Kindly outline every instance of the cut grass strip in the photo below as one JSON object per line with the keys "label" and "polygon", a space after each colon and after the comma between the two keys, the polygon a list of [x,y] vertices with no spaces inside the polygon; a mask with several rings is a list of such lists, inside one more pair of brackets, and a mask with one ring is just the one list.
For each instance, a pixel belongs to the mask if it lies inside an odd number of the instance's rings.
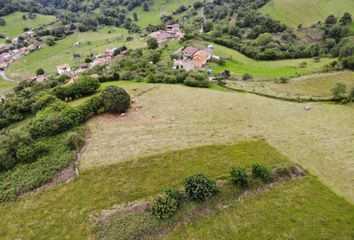
{"label": "cut grass strip", "polygon": [[77,180],[31,196],[27,196],[14,203],[6,203],[0,206],[0,222],[1,226],[0,235],[4,239],[14,239],[18,238],[33,239],[87,239],[90,231],[89,216],[95,212],[109,208],[115,204],[120,204],[155,195],[161,192],[168,186],[182,186],[184,177],[197,172],[202,172],[214,179],[229,172],[231,167],[238,165],[250,166],[256,162],[268,165],[275,165],[289,160],[263,140],[242,142],[231,145],[215,145],[166,153],[82,172]]}

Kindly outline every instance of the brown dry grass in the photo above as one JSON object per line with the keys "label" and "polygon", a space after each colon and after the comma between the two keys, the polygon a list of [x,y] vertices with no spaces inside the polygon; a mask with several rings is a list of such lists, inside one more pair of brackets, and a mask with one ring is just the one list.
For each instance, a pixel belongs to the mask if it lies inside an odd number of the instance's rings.
{"label": "brown dry grass", "polygon": [[[219,143],[231,143],[244,139],[256,137],[262,137],[283,153],[315,174],[324,183],[329,186],[338,194],[353,203],[354,199],[353,185],[354,179],[354,128],[353,124],[354,114],[354,105],[341,105],[313,103],[313,111],[303,111],[304,104],[294,103],[271,99],[249,94],[223,92],[212,90],[191,88],[173,85],[156,85],[155,89],[140,96],[136,101],[135,105],[140,107],[133,109],[126,117],[115,117],[104,115],[94,118],[87,124],[91,132],[87,149],[81,159],[81,170],[89,169],[102,165],[112,164],[144,155],[149,155],[176,149]],[[142,84],[137,87],[146,89],[146,85]]]}

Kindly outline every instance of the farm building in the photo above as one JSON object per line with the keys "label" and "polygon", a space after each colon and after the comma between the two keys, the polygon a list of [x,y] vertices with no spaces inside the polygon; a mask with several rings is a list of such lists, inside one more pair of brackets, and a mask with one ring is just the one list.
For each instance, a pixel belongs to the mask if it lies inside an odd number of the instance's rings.
{"label": "farm building", "polygon": [[201,70],[206,64],[213,56],[213,51],[211,47],[201,50],[198,49],[193,47],[187,47],[182,51],[183,53],[183,59],[178,60],[174,58],[174,64],[173,69],[178,69],[182,68],[188,71],[191,70]]}
{"label": "farm building", "polygon": [[159,44],[160,43],[170,40],[175,39],[181,39],[184,35],[185,34],[181,32],[179,24],[174,24],[172,25],[168,25],[165,30],[160,30],[152,33],[148,36],[155,38]]}
{"label": "farm building", "polygon": [[68,64],[65,64],[61,65],[57,67],[57,72],[60,74],[70,73],[71,71],[71,69],[69,65]]}

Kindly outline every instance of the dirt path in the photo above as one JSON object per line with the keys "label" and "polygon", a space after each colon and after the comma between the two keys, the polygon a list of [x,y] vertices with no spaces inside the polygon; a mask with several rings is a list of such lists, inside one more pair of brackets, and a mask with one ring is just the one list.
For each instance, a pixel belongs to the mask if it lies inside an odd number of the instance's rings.
{"label": "dirt path", "polygon": [[4,71],[0,71],[0,77],[5,80],[8,81],[16,83],[17,83],[21,82],[13,79],[11,79],[9,78]]}

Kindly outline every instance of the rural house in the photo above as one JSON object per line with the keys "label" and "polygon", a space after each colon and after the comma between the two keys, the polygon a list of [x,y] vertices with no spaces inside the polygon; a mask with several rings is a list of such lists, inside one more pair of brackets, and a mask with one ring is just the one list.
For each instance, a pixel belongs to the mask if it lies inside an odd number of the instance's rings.
{"label": "rural house", "polygon": [[70,73],[71,71],[71,69],[69,65],[68,64],[65,64],[61,65],[57,67],[57,72],[60,74]]}
{"label": "rural house", "polygon": [[213,56],[213,51],[211,46],[208,47],[208,48],[201,50],[198,49],[193,47],[186,47],[186,48],[182,50],[183,55],[183,59],[174,59],[174,64],[173,68],[175,69],[179,69],[181,68],[187,70],[187,71],[192,70],[201,70],[206,64]]}
{"label": "rural house", "polygon": [[160,43],[170,40],[175,39],[181,39],[184,35],[185,34],[181,32],[179,24],[174,24],[172,25],[168,25],[165,30],[160,30],[152,33],[148,36],[155,38],[159,44]]}

